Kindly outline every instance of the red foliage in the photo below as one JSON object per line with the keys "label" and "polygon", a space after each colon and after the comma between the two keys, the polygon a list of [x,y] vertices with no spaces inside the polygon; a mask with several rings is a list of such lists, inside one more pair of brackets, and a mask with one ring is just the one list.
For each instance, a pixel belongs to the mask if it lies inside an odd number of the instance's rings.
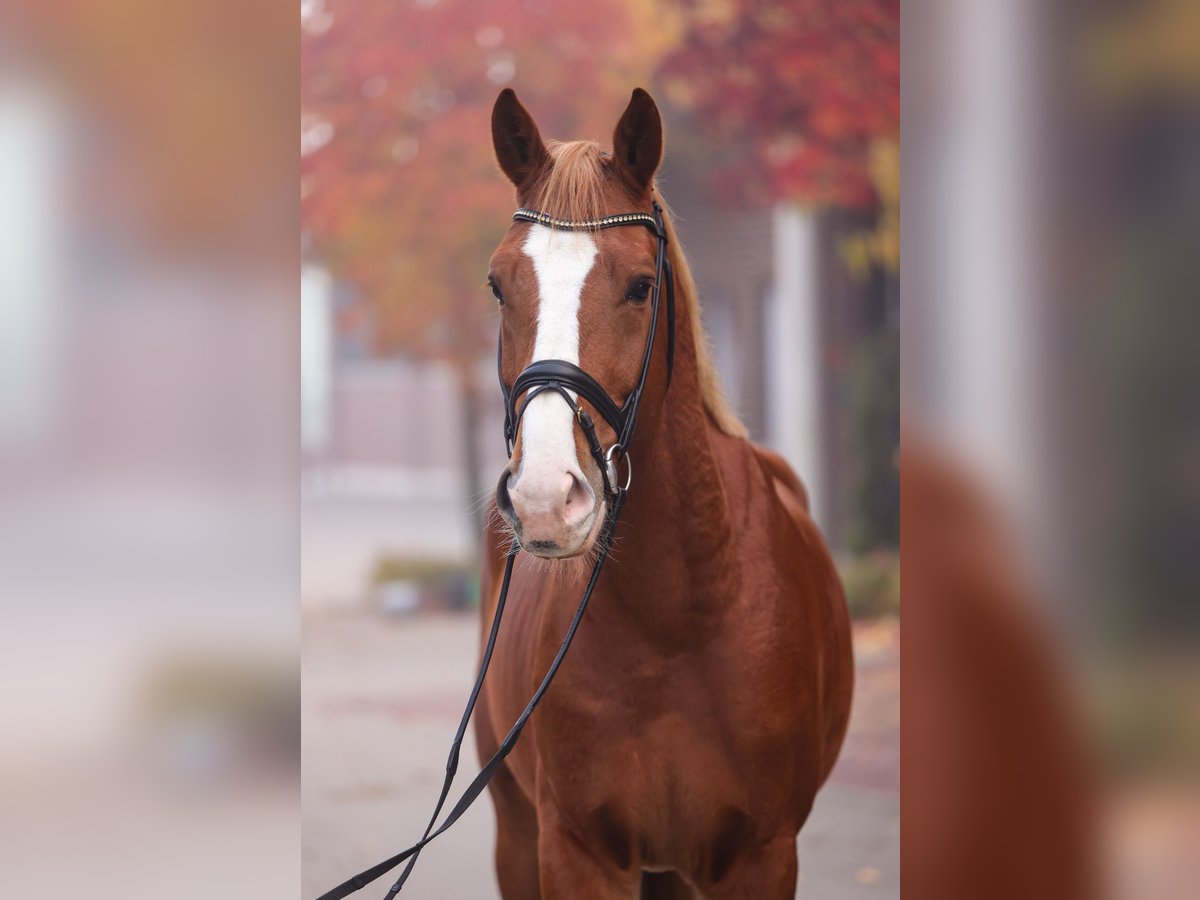
{"label": "red foliage", "polygon": [[871,206],[875,200],[866,158],[873,138],[898,135],[900,97],[899,0],[724,0],[720,3],[686,0],[687,23],[681,44],[661,63],[660,76],[692,112],[695,127],[721,144],[732,147],[735,159],[721,180],[758,199],[791,199],[806,203],[852,207]]}
{"label": "red foliage", "polygon": [[536,116],[545,136],[607,138],[645,59],[630,40],[629,11],[623,0],[563,4],[544,0],[328,0],[326,8],[307,15],[302,36],[302,225],[309,253],[355,289],[372,314],[377,349],[442,353],[464,361],[474,359],[489,333],[490,295],[483,289],[488,256],[505,229],[512,210],[512,191],[492,160],[489,110],[500,88],[512,84]]}

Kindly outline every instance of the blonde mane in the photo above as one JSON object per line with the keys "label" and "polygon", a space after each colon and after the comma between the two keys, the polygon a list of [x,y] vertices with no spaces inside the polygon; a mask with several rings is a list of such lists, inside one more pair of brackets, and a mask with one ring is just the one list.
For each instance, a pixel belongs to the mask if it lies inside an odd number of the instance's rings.
{"label": "blonde mane", "polygon": [[[552,216],[579,221],[596,219],[608,214],[625,210],[605,210],[605,184],[612,158],[594,141],[550,142],[546,146],[554,163],[532,188],[531,201],[539,210]],[[728,402],[712,359],[711,350],[703,323],[699,296],[691,270],[678,239],[670,210],[655,184],[651,190],[662,208],[669,242],[668,253],[675,280],[677,302],[688,317],[694,339],[696,363],[702,402],[712,420],[721,431],[732,436],[747,437],[746,429]]]}

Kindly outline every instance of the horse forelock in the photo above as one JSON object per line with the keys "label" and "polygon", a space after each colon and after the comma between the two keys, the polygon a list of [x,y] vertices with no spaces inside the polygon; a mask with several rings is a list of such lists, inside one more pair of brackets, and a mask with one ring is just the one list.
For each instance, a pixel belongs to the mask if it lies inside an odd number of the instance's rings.
{"label": "horse forelock", "polygon": [[551,163],[530,188],[530,205],[552,216],[577,221],[593,220],[602,216],[612,198],[608,196],[611,184],[610,174],[606,172],[609,157],[596,141],[551,141],[546,144]]}

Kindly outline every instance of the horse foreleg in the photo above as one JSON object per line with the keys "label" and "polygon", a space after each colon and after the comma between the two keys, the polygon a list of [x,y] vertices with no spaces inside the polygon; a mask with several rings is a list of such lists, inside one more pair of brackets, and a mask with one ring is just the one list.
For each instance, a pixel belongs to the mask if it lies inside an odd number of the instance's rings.
{"label": "horse foreleg", "polygon": [[505,766],[501,766],[489,786],[496,817],[495,866],[498,886],[503,900],[540,900],[538,853],[538,823],[535,809]]}
{"label": "horse foreleg", "polygon": [[700,885],[702,894],[708,900],[743,900],[748,897],[757,900],[794,900],[797,882],[797,853],[795,837],[784,835],[765,844],[742,850],[717,881]]}
{"label": "horse foreleg", "polygon": [[[488,787],[496,817],[495,868],[502,900],[540,900],[538,862],[538,827],[536,809],[514,778],[506,762],[500,766]],[[483,702],[477,709],[475,722],[476,738],[481,760],[487,760],[499,748],[487,703]]]}
{"label": "horse foreleg", "polygon": [[630,900],[638,895],[641,879],[641,871],[633,867],[623,869],[593,852],[568,826],[553,807],[542,805],[539,809],[539,860],[541,889],[544,900]]}

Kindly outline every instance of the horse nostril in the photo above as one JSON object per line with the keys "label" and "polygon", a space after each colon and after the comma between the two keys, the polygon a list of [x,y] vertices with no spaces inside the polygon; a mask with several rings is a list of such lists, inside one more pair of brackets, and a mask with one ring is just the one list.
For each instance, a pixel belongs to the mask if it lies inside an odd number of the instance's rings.
{"label": "horse nostril", "polygon": [[511,474],[506,470],[502,474],[499,480],[496,491],[496,503],[498,511],[511,523],[515,525],[518,521],[513,503],[509,494],[508,483]]}
{"label": "horse nostril", "polygon": [[565,501],[565,507],[569,510],[574,506],[586,505],[588,500],[588,494],[586,489],[582,484],[579,478],[573,474],[569,474],[569,485]]}
{"label": "horse nostril", "polygon": [[578,476],[570,474],[570,482],[564,502],[563,517],[565,522],[572,525],[577,524],[588,516],[592,509],[592,497],[591,493],[583,481]]}

